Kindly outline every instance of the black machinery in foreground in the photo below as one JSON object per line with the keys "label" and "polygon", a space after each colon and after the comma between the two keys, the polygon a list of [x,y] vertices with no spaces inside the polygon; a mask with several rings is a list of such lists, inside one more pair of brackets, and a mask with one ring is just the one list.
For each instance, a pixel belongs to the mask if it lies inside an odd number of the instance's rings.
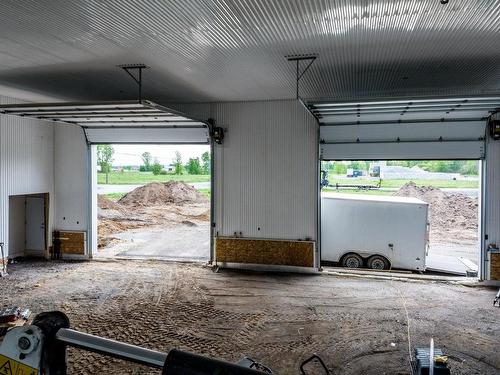
{"label": "black machinery in foreground", "polygon": [[[33,321],[32,325],[14,328],[7,333],[0,347],[0,374],[31,375],[67,375],[67,361],[66,352],[67,347],[73,347],[162,370],[162,374],[175,375],[256,375],[273,373],[269,368],[247,357],[236,364],[210,358],[174,349],[164,353],[80,332],[69,328],[69,319],[64,313],[56,311],[38,314]],[[330,374],[322,360],[318,356],[314,355],[301,364],[300,369],[301,373],[305,375],[304,365],[315,360],[321,365],[325,374]]]}
{"label": "black machinery in foreground", "polygon": [[[56,311],[43,313],[36,316],[31,325],[13,328],[6,335],[0,347],[0,374],[31,375],[67,375],[67,347],[72,347],[143,365],[161,370],[161,374],[172,375],[258,375],[273,374],[271,369],[249,358],[245,357],[236,364],[173,349],[166,353],[152,350],[80,332],[69,328],[69,319],[64,313]],[[431,348],[419,348],[415,350],[415,359],[412,363],[412,371],[414,375],[450,375],[447,365],[447,359],[439,349],[434,349],[431,339]],[[322,359],[315,354],[301,363],[299,370],[302,375],[306,375],[306,366],[314,361],[322,370],[325,375],[331,374]],[[317,371],[313,373],[318,375]]]}

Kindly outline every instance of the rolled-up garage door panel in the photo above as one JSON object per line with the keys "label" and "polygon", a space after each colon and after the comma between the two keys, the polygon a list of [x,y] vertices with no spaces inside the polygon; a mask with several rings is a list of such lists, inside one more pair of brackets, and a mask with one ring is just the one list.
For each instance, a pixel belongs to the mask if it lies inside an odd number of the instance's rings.
{"label": "rolled-up garage door panel", "polygon": [[486,121],[463,121],[445,122],[435,121],[435,122],[382,124],[338,125],[322,125],[320,129],[321,149],[321,159],[326,160],[395,160],[456,159],[484,159],[485,141],[484,143]]}
{"label": "rolled-up garage door panel", "polygon": [[112,143],[114,144],[125,143],[129,144],[140,143],[171,144],[209,144],[209,135],[207,127],[188,127],[166,128],[155,128],[152,127],[148,128],[88,128],[84,129],[89,143],[100,144]]}
{"label": "rolled-up garage door panel", "polygon": [[472,141],[428,142],[389,142],[367,143],[343,143],[321,144],[321,160],[421,160],[432,159],[436,160],[457,159],[480,159],[484,158],[484,141]]}

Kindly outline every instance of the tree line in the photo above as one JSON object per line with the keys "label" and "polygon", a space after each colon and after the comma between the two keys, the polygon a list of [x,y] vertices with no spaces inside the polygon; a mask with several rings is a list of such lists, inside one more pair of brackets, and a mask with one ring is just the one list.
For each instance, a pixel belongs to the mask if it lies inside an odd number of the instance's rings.
{"label": "tree line", "polygon": [[[181,175],[185,173],[195,175],[209,175],[210,173],[211,158],[209,151],[202,153],[201,158],[197,157],[188,159],[187,163],[183,163],[182,155],[179,151],[175,151],[175,156],[172,162],[173,171],[171,173]],[[108,174],[111,172],[114,153],[114,148],[110,145],[97,145],[97,162],[100,167],[101,173],[106,173],[106,184]],[[151,172],[155,175],[165,174],[169,173],[159,161],[156,157],[155,159],[150,152],[145,152],[141,154],[142,164],[139,168],[139,172]],[[124,169],[133,169],[130,167],[124,167]]]}
{"label": "tree line", "polygon": [[[179,175],[186,173],[195,175],[210,174],[210,154],[208,151],[203,153],[201,156],[201,161],[199,157],[189,158],[186,164],[183,164],[183,159],[180,151],[175,151],[175,157],[172,161],[173,173]],[[156,158],[153,160],[152,154],[148,152],[145,152],[141,155],[143,163],[140,167],[140,172],[151,172],[155,175],[164,174],[168,173]]]}
{"label": "tree line", "polygon": [[[430,172],[459,173],[463,175],[478,175],[478,162],[474,160],[408,160],[406,161],[387,161],[387,166],[401,166],[411,168],[416,166],[426,171]],[[348,163],[336,162],[324,162],[323,167],[327,169],[332,173],[341,175],[346,174],[348,169],[368,171],[373,161],[352,161]]]}

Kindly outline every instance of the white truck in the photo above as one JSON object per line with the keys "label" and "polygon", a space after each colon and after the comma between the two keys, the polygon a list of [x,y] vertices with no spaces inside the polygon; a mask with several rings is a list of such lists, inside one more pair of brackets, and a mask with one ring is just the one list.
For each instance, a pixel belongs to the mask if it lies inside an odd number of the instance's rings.
{"label": "white truck", "polygon": [[425,261],[428,249],[428,203],[415,198],[388,196],[377,196],[331,193],[322,193],[321,204],[321,261],[337,262],[342,266],[352,268],[390,269],[392,268],[425,271],[426,265]]}

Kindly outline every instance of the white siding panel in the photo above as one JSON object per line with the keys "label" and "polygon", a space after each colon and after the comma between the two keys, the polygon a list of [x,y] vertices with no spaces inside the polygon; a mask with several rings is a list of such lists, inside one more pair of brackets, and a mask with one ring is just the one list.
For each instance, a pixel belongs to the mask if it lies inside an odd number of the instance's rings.
{"label": "white siding panel", "polygon": [[189,115],[204,120],[212,117],[218,126],[225,128],[226,132],[223,145],[215,145],[215,235],[226,236],[241,235],[245,237],[281,239],[317,238],[317,124],[314,117],[296,100],[184,104],[169,104],[169,106]]}
{"label": "white siding panel", "polygon": [[87,171],[88,167],[88,151],[84,134],[82,128],[76,125],[60,124],[55,124],[55,170],[56,212],[55,225],[56,229],[63,230],[87,230],[88,214],[89,184]]}
{"label": "white siding panel", "polygon": [[[8,255],[9,249],[9,196],[14,195],[38,193],[49,193],[50,199],[49,224],[49,231],[52,231],[54,218],[54,128],[52,123],[31,119],[12,116],[0,115],[0,242],[5,242],[5,249]],[[0,97],[2,104],[17,103],[13,98]]]}
{"label": "white siding panel", "polygon": [[219,235],[230,236],[236,233],[246,237],[282,239],[316,238],[317,200],[316,168],[317,164],[317,122],[300,103],[294,100],[281,101],[224,103],[214,104],[211,113],[217,125],[228,129],[223,144],[216,146],[216,231]]}
{"label": "white siding panel", "polygon": [[[486,251],[489,244],[493,244],[500,245],[500,141],[495,141],[488,137],[486,148],[485,182],[484,195],[484,216],[485,220],[484,227],[484,234],[489,238],[484,240],[484,247]],[[485,267],[486,272],[484,276],[486,279],[490,279],[489,270],[489,265],[487,261]],[[489,259],[489,254],[485,254],[485,260]]]}

